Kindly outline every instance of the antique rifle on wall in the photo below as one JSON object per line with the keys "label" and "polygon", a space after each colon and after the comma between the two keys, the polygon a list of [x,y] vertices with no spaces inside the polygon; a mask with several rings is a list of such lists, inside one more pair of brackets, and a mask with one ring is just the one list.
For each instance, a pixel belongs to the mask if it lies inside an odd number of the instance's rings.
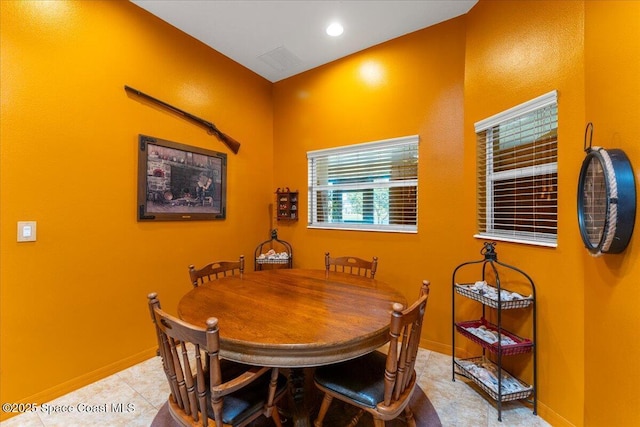
{"label": "antique rifle on wall", "polygon": [[138,96],[163,107],[175,113],[192,122],[205,128],[209,134],[216,136],[221,141],[235,154],[237,154],[240,147],[240,143],[222,132],[212,123],[203,119],[186,112],[151,96],[126,85],[124,87],[127,92],[132,93]]}

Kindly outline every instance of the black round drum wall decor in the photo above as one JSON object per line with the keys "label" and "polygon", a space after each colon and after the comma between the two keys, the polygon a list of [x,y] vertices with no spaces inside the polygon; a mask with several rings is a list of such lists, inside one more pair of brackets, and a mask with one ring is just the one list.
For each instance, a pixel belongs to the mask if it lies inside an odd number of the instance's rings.
{"label": "black round drum wall decor", "polygon": [[634,173],[629,160],[625,153],[619,149],[606,150],[600,147],[591,147],[591,139],[586,147],[587,135],[591,130],[591,138],[593,134],[593,125],[589,123],[585,132],[585,151],[587,155],[582,164],[578,185],[577,206],[579,227],[584,244],[592,255],[597,256],[607,253],[614,254],[624,252],[632,236],[635,221],[636,205],[636,194]]}

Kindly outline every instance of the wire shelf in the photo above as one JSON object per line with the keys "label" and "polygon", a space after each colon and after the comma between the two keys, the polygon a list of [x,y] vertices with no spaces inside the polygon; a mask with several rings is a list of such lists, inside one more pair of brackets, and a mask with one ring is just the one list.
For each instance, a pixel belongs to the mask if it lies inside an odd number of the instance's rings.
{"label": "wire shelf", "polygon": [[272,259],[268,258],[256,258],[255,261],[258,264],[289,264],[290,260],[289,258]]}
{"label": "wire shelf", "polygon": [[[475,300],[493,308],[498,308],[498,300],[496,299],[489,298],[472,289],[473,284],[459,284],[455,283],[455,289],[457,293],[471,299]],[[505,309],[525,308],[533,303],[533,297],[525,297],[525,298],[508,301],[502,300],[500,302],[500,308]]]}
{"label": "wire shelf", "polygon": [[517,343],[513,344],[500,345],[498,342],[492,343],[484,340],[480,337],[472,333],[468,328],[476,328],[483,326],[488,330],[498,332],[498,327],[483,319],[470,321],[455,323],[457,331],[469,339],[496,354],[502,349],[502,355],[510,355],[521,354],[530,352],[533,346],[533,342],[528,339],[520,337],[503,329],[499,330],[502,336],[507,336]]}
{"label": "wire shelf", "polygon": [[487,383],[472,373],[462,365],[466,362],[470,362],[474,365],[480,367],[487,366],[491,369],[497,371],[497,365],[483,356],[479,357],[467,359],[455,359],[456,373],[462,375],[471,380],[495,400],[503,402],[515,400],[525,399],[529,397],[533,391],[533,387],[517,379],[502,368],[502,383],[508,382],[512,384],[516,384],[519,387],[517,391],[498,393],[497,385],[493,383]]}

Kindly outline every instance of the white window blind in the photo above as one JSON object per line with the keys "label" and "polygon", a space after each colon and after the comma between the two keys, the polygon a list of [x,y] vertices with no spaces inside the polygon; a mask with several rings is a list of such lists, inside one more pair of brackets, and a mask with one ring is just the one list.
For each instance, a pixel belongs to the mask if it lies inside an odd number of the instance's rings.
{"label": "white window blind", "polygon": [[322,228],[417,233],[418,148],[418,135],[308,152],[308,227],[313,228]]}
{"label": "white window blind", "polygon": [[557,165],[557,92],[553,91],[475,124],[477,144],[477,217],[478,237],[556,247],[557,243],[557,202],[558,198]]}

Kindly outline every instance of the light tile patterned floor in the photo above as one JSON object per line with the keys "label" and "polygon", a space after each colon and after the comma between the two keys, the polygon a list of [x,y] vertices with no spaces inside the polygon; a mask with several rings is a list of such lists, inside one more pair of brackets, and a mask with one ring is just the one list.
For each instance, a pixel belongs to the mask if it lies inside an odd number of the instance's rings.
{"label": "light tile patterned floor", "polygon": [[[75,427],[98,426],[120,427],[149,426],[159,409],[166,400],[169,392],[159,358],[155,357],[137,365],[47,403],[50,407],[66,405],[75,409],[70,413],[46,413],[41,410],[20,415],[1,423],[2,427]],[[419,384],[434,406],[444,427],[526,427],[542,427],[550,425],[532,413],[531,409],[518,402],[503,403],[502,422],[497,421],[497,409],[491,399],[480,393],[461,379],[451,381],[451,356],[425,350],[420,350],[416,367],[419,377]],[[90,408],[100,412],[87,412]],[[84,409],[81,413],[77,408]]]}

